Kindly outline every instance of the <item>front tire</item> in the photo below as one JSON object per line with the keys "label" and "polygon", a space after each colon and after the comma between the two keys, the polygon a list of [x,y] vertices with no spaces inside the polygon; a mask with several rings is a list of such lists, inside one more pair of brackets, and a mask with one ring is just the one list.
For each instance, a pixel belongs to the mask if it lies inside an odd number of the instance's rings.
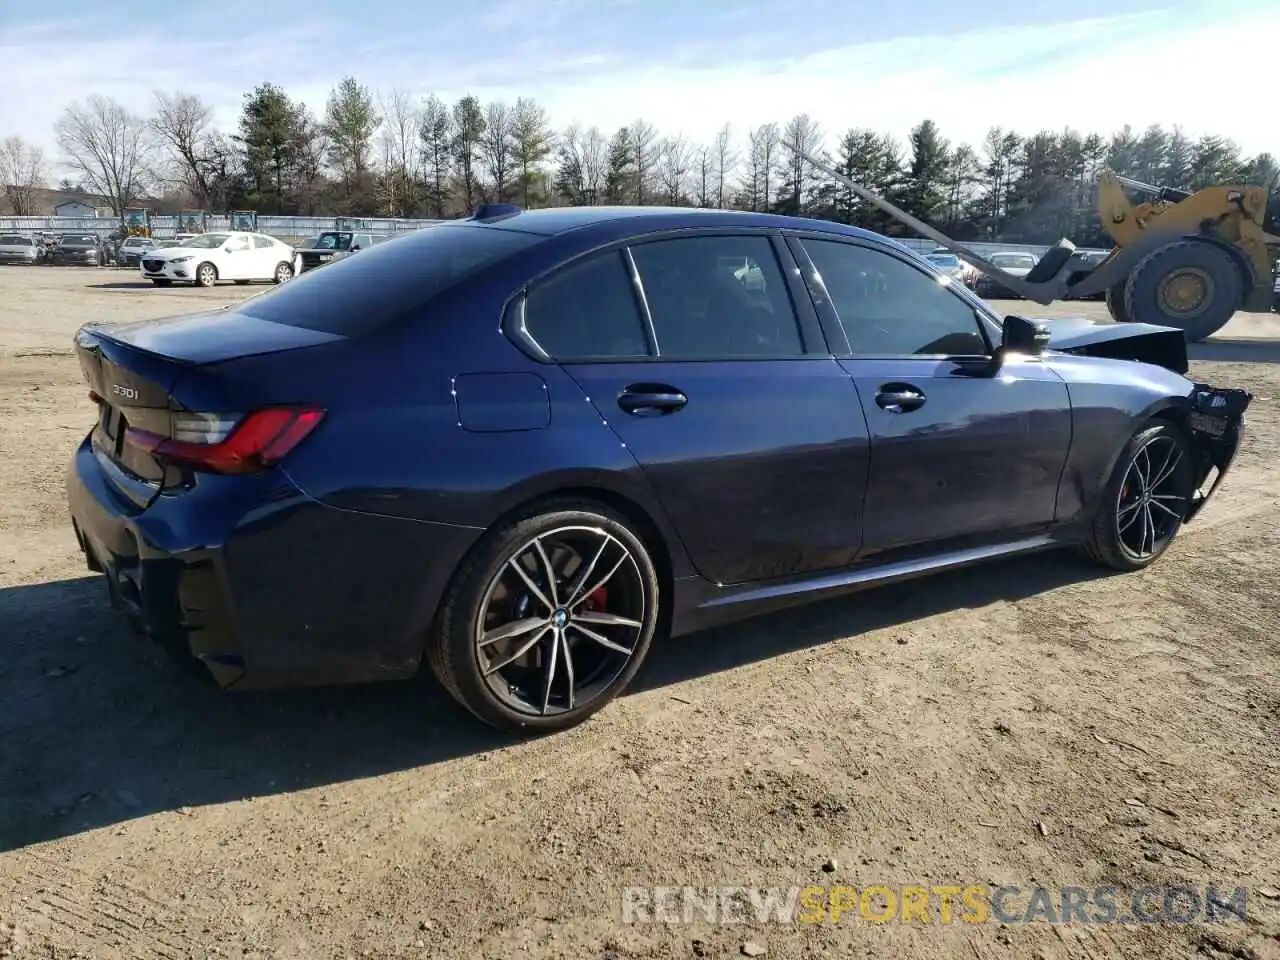
{"label": "front tire", "polygon": [[216,267],[212,264],[207,262],[201,264],[197,269],[195,277],[195,284],[200,287],[210,288],[214,286],[218,279],[218,273]]}
{"label": "front tire", "polygon": [[1244,275],[1231,253],[1210,241],[1190,239],[1170,243],[1147,255],[1128,278],[1124,294],[1125,310],[1132,318],[1182,329],[1188,342],[1200,342],[1222,328],[1242,305],[1244,298]]}
{"label": "front tire", "polygon": [[507,731],[539,733],[565,729],[580,723],[619,694],[640,669],[656,630],[661,599],[657,572],[645,544],[620,515],[597,503],[573,500],[548,503],[487,533],[464,561],[447,592],[427,648],[427,660],[436,678],[461,704],[486,723]]}
{"label": "front tire", "polygon": [[1150,420],[1132,436],[1126,445],[1101,496],[1085,547],[1086,554],[1097,562],[1121,571],[1140,570],[1154,563],[1166,550],[1181,526],[1191,502],[1194,484],[1192,454],[1186,433],[1166,421]]}

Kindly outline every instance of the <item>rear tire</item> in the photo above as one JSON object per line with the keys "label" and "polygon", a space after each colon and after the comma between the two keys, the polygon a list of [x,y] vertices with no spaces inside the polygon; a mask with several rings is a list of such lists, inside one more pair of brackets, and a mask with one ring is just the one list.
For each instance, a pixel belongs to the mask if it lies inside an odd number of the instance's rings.
{"label": "rear tire", "polygon": [[1128,441],[1100,497],[1084,549],[1085,554],[1094,561],[1117,570],[1134,571],[1150,566],[1163,554],[1181,526],[1191,501],[1194,481],[1191,448],[1184,431],[1166,421],[1155,419],[1146,422]]}
{"label": "rear tire", "polygon": [[293,278],[294,274],[293,268],[289,263],[282,262],[277,265],[274,273],[273,280],[274,284],[282,284],[287,282]]}
{"label": "rear tire", "polygon": [[1127,323],[1132,322],[1132,317],[1128,314],[1124,301],[1124,294],[1126,282],[1122,280],[1108,288],[1103,295],[1108,309],[1114,321],[1118,323]]}
{"label": "rear tire", "polygon": [[1209,241],[1192,239],[1173,242],[1150,253],[1141,261],[1126,282],[1124,298],[1126,312],[1134,319],[1183,329],[1187,342],[1199,342],[1223,327],[1244,303],[1244,276],[1234,257],[1225,249]]}
{"label": "rear tire", "polygon": [[512,732],[539,733],[571,728],[605,706],[627,686],[643,663],[656,629],[661,599],[657,573],[645,544],[620,515],[595,502],[574,499],[547,502],[487,533],[464,560],[447,591],[425,652],[433,674],[455,699],[487,724]]}

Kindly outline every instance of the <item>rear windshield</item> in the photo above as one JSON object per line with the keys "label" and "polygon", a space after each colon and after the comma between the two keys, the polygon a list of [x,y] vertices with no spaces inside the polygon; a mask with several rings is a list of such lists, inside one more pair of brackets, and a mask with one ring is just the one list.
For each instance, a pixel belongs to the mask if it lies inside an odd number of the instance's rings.
{"label": "rear windshield", "polygon": [[62,244],[71,245],[91,245],[95,243],[96,239],[94,236],[84,235],[64,235],[60,241]]}
{"label": "rear windshield", "polygon": [[541,241],[544,237],[477,224],[454,224],[428,227],[395,243],[384,244],[307,272],[294,281],[243,303],[237,312],[278,323],[350,337],[362,335],[398,318],[473,272]]}
{"label": "rear windshield", "polygon": [[926,259],[936,266],[945,267],[955,267],[959,265],[959,261],[957,257],[953,255],[939,254],[928,255]]}

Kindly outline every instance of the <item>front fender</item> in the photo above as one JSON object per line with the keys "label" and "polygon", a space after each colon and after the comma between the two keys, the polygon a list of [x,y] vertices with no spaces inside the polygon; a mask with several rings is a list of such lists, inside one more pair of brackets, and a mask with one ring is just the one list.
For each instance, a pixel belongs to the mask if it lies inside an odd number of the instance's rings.
{"label": "front fender", "polygon": [[[1237,455],[1243,436],[1246,412],[1253,395],[1244,389],[1215,387],[1196,382],[1183,415],[1183,421],[1191,437],[1193,453],[1197,461],[1195,492],[1185,518],[1188,522],[1195,517],[1220,485]],[[1217,470],[1207,490],[1204,485]]]}
{"label": "front fender", "polygon": [[1244,427],[1244,416],[1253,396],[1246,391],[1194,382],[1154,364],[1099,357],[1054,354],[1048,361],[1067,385],[1073,416],[1072,442],[1059,487],[1056,518],[1063,522],[1083,521],[1090,517],[1127,441],[1145,422],[1157,417],[1181,425],[1187,432],[1195,462],[1193,498],[1185,518],[1191,520],[1218,487],[1238,452]]}

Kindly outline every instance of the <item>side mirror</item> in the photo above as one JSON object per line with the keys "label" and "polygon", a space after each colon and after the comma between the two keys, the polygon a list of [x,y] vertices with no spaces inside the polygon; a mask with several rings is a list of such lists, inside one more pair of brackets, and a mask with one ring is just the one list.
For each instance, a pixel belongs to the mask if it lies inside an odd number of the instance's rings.
{"label": "side mirror", "polygon": [[1001,345],[1002,351],[1037,356],[1043,353],[1050,341],[1050,333],[1047,325],[1016,315],[1011,315],[1005,318]]}

